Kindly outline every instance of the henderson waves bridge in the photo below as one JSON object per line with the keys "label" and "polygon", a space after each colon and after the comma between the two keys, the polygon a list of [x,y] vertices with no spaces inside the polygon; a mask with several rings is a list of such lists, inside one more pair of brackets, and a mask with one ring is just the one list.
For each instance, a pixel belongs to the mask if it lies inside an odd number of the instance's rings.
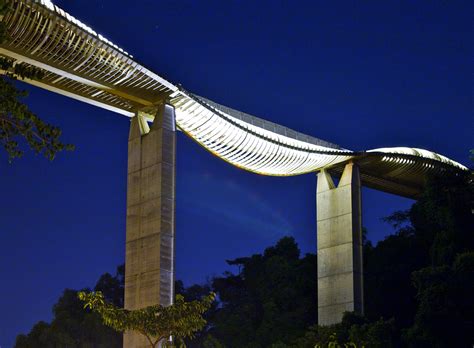
{"label": "henderson waves bridge", "polygon": [[[127,203],[125,300],[125,308],[134,309],[156,304],[169,305],[174,300],[175,184],[175,155],[176,129],[185,133],[211,153],[237,167],[263,175],[286,176],[318,172],[317,201],[318,319],[320,324],[327,325],[340,321],[343,311],[363,312],[363,286],[361,222],[361,185],[415,199],[422,191],[427,175],[450,170],[467,170],[464,166],[441,155],[425,150],[405,147],[387,148],[354,152],[330,143],[221,105],[194,94],[154,73],[134,60],[132,56],[49,1],[11,0],[9,10],[1,20],[7,25],[9,37],[0,47],[0,54],[21,64],[41,69],[45,75],[39,80],[25,80],[31,84],[132,118],[129,137]],[[141,347],[146,345],[138,335],[126,333],[123,347]],[[332,180],[333,175],[340,178],[337,187]]]}

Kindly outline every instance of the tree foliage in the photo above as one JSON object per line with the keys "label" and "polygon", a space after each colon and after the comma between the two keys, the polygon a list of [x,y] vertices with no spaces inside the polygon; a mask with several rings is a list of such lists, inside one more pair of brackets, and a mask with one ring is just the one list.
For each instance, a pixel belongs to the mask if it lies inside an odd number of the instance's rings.
{"label": "tree foliage", "polygon": [[119,332],[132,331],[136,331],[146,337],[152,348],[156,347],[158,343],[172,337],[178,342],[182,342],[186,338],[193,338],[195,333],[203,328],[207,324],[202,315],[211,305],[215,298],[215,294],[211,293],[200,300],[195,300],[190,302],[186,302],[183,296],[177,294],[175,303],[169,306],[156,305],[136,310],[127,310],[116,306],[106,301],[102,293],[98,292],[80,292],[78,295],[79,299],[85,303],[84,307],[89,308],[100,315],[106,325]]}
{"label": "tree foliage", "polygon": [[[300,258],[300,252],[293,238],[284,237],[274,246],[267,248],[263,253],[228,261],[229,265],[238,266],[239,272],[235,274],[229,272],[220,277],[213,278],[212,289],[217,293],[221,303],[209,319],[211,324],[203,339],[211,335],[213,340],[227,347],[268,347],[277,340],[288,341],[302,335],[306,327],[311,323],[315,323],[317,310],[316,303],[317,288],[316,283],[316,255],[310,255]],[[191,343],[192,348],[204,346],[201,340]]]}
{"label": "tree foliage", "polygon": [[[18,335],[14,348],[56,348],[60,347],[77,348],[122,348],[122,335],[103,324],[99,315],[90,311],[84,311],[82,302],[78,299],[76,290],[66,289],[53,308],[53,313],[54,317],[51,323],[41,321],[36,324],[27,335]],[[108,301],[112,301],[116,305],[123,303],[123,285],[124,267],[122,266],[117,269],[116,275],[112,276],[108,273],[101,276],[95,288],[97,290],[101,290]]]}
{"label": "tree foliage", "polygon": [[[397,329],[403,337],[405,346],[422,347],[465,346],[469,340],[474,341],[471,334],[474,316],[466,313],[462,308],[470,308],[472,300],[463,295],[467,291],[473,292],[472,282],[466,280],[469,275],[455,271],[453,264],[461,254],[474,250],[474,217],[473,213],[474,193],[471,172],[462,173],[446,172],[441,176],[429,178],[423,195],[408,211],[396,213],[386,220],[399,228],[396,234],[389,236],[374,247],[369,244],[365,246],[365,286],[366,314],[372,321],[380,317],[394,317]],[[427,340],[428,335],[433,340]],[[461,341],[461,345],[454,344]]]}
{"label": "tree foliage", "polygon": [[[470,174],[446,173],[441,177],[431,178],[424,194],[408,211],[396,213],[386,220],[398,230],[375,245],[364,239],[364,266],[365,318],[348,312],[340,324],[322,327],[317,325],[317,259],[313,253],[302,257],[294,238],[285,237],[261,253],[226,261],[237,270],[212,278],[208,284],[186,287],[178,280],[175,289],[186,301],[198,301],[212,290],[220,301],[214,301],[202,317],[208,324],[191,339],[184,340],[189,348],[261,348],[350,347],[462,347],[473,345],[474,319],[474,257],[473,184]],[[104,275],[96,286],[96,291],[108,292],[107,302],[114,298],[115,307],[123,305],[123,278]],[[31,331],[27,338],[38,339],[45,336],[54,325],[40,322]],[[69,321],[78,322],[84,313],[77,305],[64,307],[69,311]],[[67,333],[68,337],[75,337],[66,330],[54,328],[51,332]],[[17,347],[49,347],[45,345],[24,346]],[[85,328],[73,326],[79,332]]]}
{"label": "tree foliage", "polygon": [[341,347],[362,348],[390,348],[398,346],[398,342],[394,320],[385,320],[381,319],[371,322],[366,318],[347,311],[344,315],[341,323],[325,326],[314,325],[308,328],[305,335],[289,343],[278,342],[273,344],[270,348],[315,348],[332,347],[337,348]]}
{"label": "tree foliage", "polygon": [[432,266],[424,268],[413,273],[413,282],[416,289],[418,306],[413,326],[405,332],[405,337],[412,347],[468,347],[474,343],[474,296],[474,251],[458,254],[452,265]]}
{"label": "tree foliage", "polygon": [[[0,144],[6,151],[10,161],[23,155],[22,143],[26,143],[35,153],[42,154],[51,160],[55,157],[56,153],[63,150],[71,150],[75,147],[71,145],[62,143],[60,139],[61,133],[60,129],[45,122],[30,110],[27,105],[23,103],[23,99],[27,96],[27,92],[17,89],[14,83],[14,79],[41,79],[43,76],[42,71],[25,63],[20,63],[16,64],[14,60],[0,56],[0,70],[2,73],[0,80]],[[0,21],[0,43],[4,42],[8,37],[8,32],[4,23]],[[4,15],[9,9],[9,5],[7,0],[0,0],[0,15]]]}

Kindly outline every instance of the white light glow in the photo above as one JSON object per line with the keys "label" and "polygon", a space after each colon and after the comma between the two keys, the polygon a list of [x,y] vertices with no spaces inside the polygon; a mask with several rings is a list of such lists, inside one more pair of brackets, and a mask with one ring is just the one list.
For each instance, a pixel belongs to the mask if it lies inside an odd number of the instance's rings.
{"label": "white light glow", "polygon": [[[403,147],[383,148],[357,153],[340,148],[276,124],[233,110],[187,92],[178,85],[173,84],[133,60],[132,56],[102,35],[53,4],[50,0],[35,0],[53,13],[44,15],[43,11],[32,12],[36,16],[55,17],[57,21],[53,34],[49,32],[43,40],[19,40],[25,50],[30,50],[30,59],[23,54],[3,50],[4,54],[15,59],[20,59],[58,76],[47,87],[51,90],[130,116],[134,115],[131,105],[153,105],[156,101],[147,98],[157,90],[162,97],[171,91],[170,102],[175,109],[176,123],[179,128],[216,156],[240,168],[261,174],[285,176],[302,174],[319,170],[353,159],[366,166],[376,182],[395,179],[408,180],[408,184],[417,184],[425,173],[439,171],[445,164],[466,170],[466,167],[446,157],[424,149]],[[48,47],[58,46],[58,37],[72,37],[68,46],[53,58],[49,57]],[[24,17],[32,15],[27,11],[16,11],[12,19],[18,23],[41,23],[36,18],[32,21]],[[74,82],[77,89],[64,88],[64,78]],[[31,25],[28,30],[33,34],[44,27]],[[55,64],[60,64],[71,64],[68,68],[60,69]],[[76,26],[66,25],[59,17]],[[297,114],[299,109],[295,108],[290,112]],[[44,63],[39,57],[49,61]]]}

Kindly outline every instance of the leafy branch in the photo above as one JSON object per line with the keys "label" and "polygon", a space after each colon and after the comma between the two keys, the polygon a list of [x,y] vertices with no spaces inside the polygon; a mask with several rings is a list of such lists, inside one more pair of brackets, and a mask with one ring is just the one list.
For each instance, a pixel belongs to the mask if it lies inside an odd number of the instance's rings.
{"label": "leafy branch", "polygon": [[[54,159],[57,152],[64,150],[74,150],[74,145],[65,144],[60,141],[61,130],[57,127],[51,125],[43,121],[37,116],[22,102],[22,98],[27,97],[27,92],[18,90],[13,81],[18,78],[22,79],[26,78],[40,80],[45,76],[42,70],[23,63],[16,64],[15,60],[5,57],[0,57],[0,68],[3,74],[0,80],[0,145],[2,145],[8,154],[10,163],[15,158],[22,157],[23,152],[20,148],[20,139],[24,140],[35,153],[41,153],[50,160]],[[0,21],[0,43],[4,42],[8,37],[7,29],[4,23]],[[9,1],[5,0],[0,0],[0,15],[5,15],[9,8]]]}
{"label": "leafy branch", "polygon": [[21,157],[23,153],[19,146],[18,138],[22,137],[35,152],[44,154],[44,156],[52,160],[57,152],[63,150],[70,150],[75,149],[73,145],[64,144],[59,140],[61,133],[60,129],[43,121],[29,110],[28,106],[21,102],[20,98],[26,96],[26,92],[18,90],[11,81],[4,77],[0,81],[0,143],[5,149],[9,155],[9,159],[11,162],[14,158]]}
{"label": "leafy branch", "polygon": [[[159,305],[151,306],[142,309],[134,310],[128,310],[117,307],[105,301],[103,294],[99,291],[90,293],[82,292],[78,294],[79,299],[85,303],[84,308],[88,308],[97,313],[101,316],[104,323],[119,332],[131,331],[135,331],[145,336],[151,348],[155,348],[160,341],[165,341],[171,336],[180,344],[179,347],[185,347],[184,338],[194,338],[195,333],[203,329],[206,324],[206,320],[202,316],[210,307],[216,296],[213,292],[199,300],[186,302],[183,296],[177,294],[175,303],[167,307]],[[176,347],[176,345],[168,343],[163,343],[163,347]]]}

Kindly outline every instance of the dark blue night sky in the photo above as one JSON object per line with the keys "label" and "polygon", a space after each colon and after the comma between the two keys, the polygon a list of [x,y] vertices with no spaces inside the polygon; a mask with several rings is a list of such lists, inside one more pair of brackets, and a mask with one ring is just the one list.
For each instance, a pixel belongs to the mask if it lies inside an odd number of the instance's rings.
{"label": "dark blue night sky", "polygon": [[[355,150],[394,146],[409,146],[430,149],[468,165],[468,150],[473,147],[474,122],[472,93],[473,53],[472,3],[467,1],[383,1],[356,2],[239,1],[79,1],[57,0],[57,4],[133,55],[150,69],[198,94],[229,106]],[[64,289],[92,286],[103,272],[113,272],[124,260],[127,142],[129,119],[52,93],[21,84],[31,92],[27,102],[35,112],[63,129],[63,140],[77,145],[74,152],[60,155],[52,163],[31,153],[9,165],[4,154],[0,159],[0,314],[0,347],[11,347],[17,334],[28,331],[37,320],[51,320],[51,307]],[[259,252],[285,235],[295,236],[303,253],[316,250],[315,211],[315,175],[286,178],[264,177],[239,170],[212,156],[183,135],[179,133],[177,163],[177,277],[189,285],[228,269],[224,260]],[[364,219],[371,240],[376,241],[393,231],[379,219],[396,210],[408,208],[412,201],[366,189],[363,193]]]}

